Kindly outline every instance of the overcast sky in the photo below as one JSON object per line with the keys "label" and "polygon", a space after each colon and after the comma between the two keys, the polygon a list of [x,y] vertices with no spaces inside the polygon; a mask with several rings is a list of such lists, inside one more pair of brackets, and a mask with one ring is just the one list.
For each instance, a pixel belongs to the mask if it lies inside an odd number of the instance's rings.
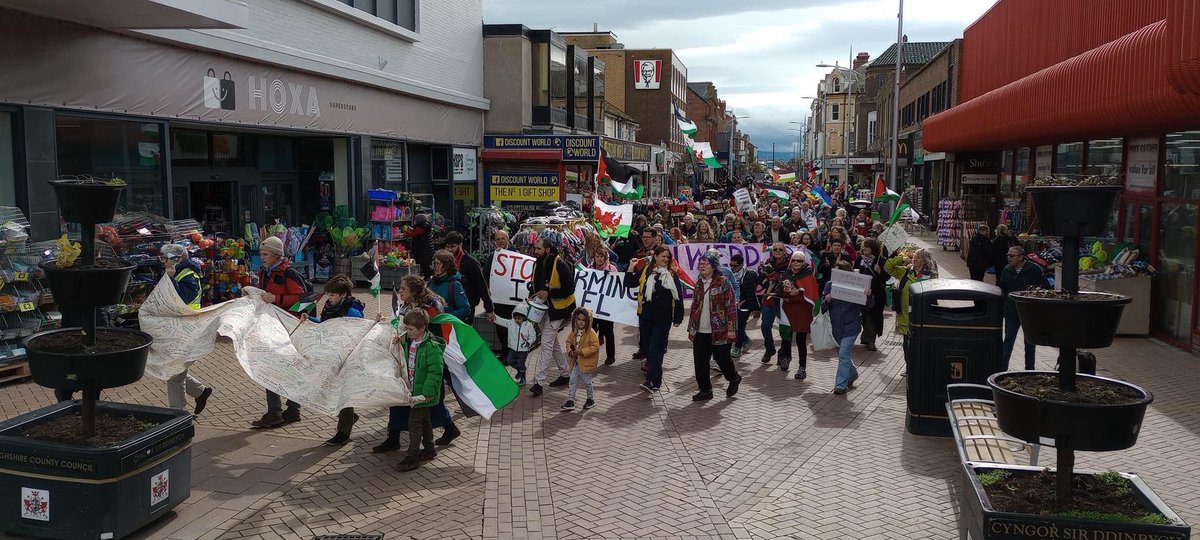
{"label": "overcast sky", "polygon": [[[808,102],[800,97],[815,95],[817,84],[829,70],[814,67],[819,63],[849,63],[853,52],[868,52],[874,59],[895,42],[898,0],[747,0],[741,1],[679,0],[484,0],[485,23],[519,23],[534,29],[550,28],[559,31],[590,31],[596,22],[602,31],[612,31],[627,48],[673,48],[688,69],[688,82],[712,81],[734,114],[750,116],[738,124],[759,148],[761,158],[768,158],[773,141],[780,150],[791,149],[796,135],[788,121],[802,121],[808,112]],[[985,12],[996,0],[906,0],[903,29],[911,41],[948,41],[962,36],[963,30]]]}

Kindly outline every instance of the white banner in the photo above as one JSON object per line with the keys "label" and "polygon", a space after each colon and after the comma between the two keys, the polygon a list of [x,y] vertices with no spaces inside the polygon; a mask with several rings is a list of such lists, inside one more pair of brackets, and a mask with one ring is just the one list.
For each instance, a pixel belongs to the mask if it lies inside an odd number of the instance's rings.
{"label": "white banner", "polygon": [[889,253],[893,253],[899,249],[908,241],[909,236],[899,224],[893,224],[885,229],[879,236],[879,240],[887,249]]}
{"label": "white banner", "polygon": [[741,212],[746,212],[754,208],[754,204],[749,190],[745,188],[737,189],[733,194],[738,208]]}
{"label": "white banner", "polygon": [[[638,325],[636,292],[624,286],[624,273],[576,268],[575,273],[576,283],[575,298],[577,305],[591,309],[595,318],[633,326]],[[534,258],[509,250],[498,250],[494,252],[489,285],[493,302],[508,305],[519,305],[529,296],[528,284],[533,277]]]}
{"label": "white banner", "polygon": [[[400,362],[390,343],[395,333],[388,323],[356,318],[339,318],[320,324],[298,319],[292,314],[253,296],[237,299],[199,310],[191,310],[179,297],[171,280],[163,278],[139,309],[140,329],[154,337],[145,372],[163,381],[182,372],[192,363],[206,357],[212,352],[218,335],[232,338],[236,358],[250,378],[264,387],[315,411],[332,416],[345,407],[381,407],[410,404],[411,396]],[[246,288],[248,292],[261,294],[260,289]]]}

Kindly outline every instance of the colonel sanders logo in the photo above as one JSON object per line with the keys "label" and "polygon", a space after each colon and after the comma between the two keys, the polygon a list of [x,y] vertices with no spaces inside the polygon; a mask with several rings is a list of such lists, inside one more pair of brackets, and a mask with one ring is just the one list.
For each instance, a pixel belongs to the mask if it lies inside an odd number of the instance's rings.
{"label": "colonel sanders logo", "polygon": [[635,63],[635,68],[634,72],[636,89],[659,89],[662,75],[662,60],[637,60]]}

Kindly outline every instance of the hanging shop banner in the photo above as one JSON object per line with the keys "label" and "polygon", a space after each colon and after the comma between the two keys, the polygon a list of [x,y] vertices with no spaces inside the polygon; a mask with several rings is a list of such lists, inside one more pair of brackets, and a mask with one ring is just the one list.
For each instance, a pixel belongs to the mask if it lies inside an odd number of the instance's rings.
{"label": "hanging shop banner", "polygon": [[472,148],[461,148],[457,147],[453,148],[452,167],[452,181],[457,182],[475,182],[478,178],[478,153],[476,149]]}
{"label": "hanging shop banner", "polygon": [[[595,318],[633,326],[637,325],[637,305],[634,291],[624,286],[624,273],[577,268],[575,297],[577,305],[591,309]],[[535,258],[507,250],[496,250],[493,255],[489,285],[493,302],[508,305],[519,305],[529,296],[528,283],[532,280]]]}
{"label": "hanging shop banner", "polygon": [[215,123],[358,134],[468,146],[476,145],[482,136],[482,115],[487,103],[480,98],[475,105],[451,105],[363,85],[189,48],[171,46],[106,30],[8,11],[0,22],[0,73],[22,73],[22,77],[0,77],[0,95],[3,101],[32,105]]}
{"label": "hanging shop banner", "polygon": [[1139,190],[1152,190],[1156,187],[1160,147],[1160,137],[1154,137],[1132,138],[1128,139],[1128,145],[1126,163],[1126,179],[1128,188]]}
{"label": "hanging shop banner", "polygon": [[649,163],[652,158],[652,148],[650,145],[604,137],[601,142],[601,145],[604,149],[607,155],[624,163],[630,162]]}
{"label": "hanging shop banner", "polygon": [[568,162],[589,161],[598,161],[600,149],[600,137],[588,135],[569,136],[553,135],[526,136],[521,135],[486,135],[484,139],[484,148],[492,150],[556,150],[561,152],[561,159]]}
{"label": "hanging shop banner", "polygon": [[521,203],[559,201],[561,197],[560,178],[559,173],[551,172],[491,171],[485,176],[489,197],[488,203],[496,203],[517,202]]}

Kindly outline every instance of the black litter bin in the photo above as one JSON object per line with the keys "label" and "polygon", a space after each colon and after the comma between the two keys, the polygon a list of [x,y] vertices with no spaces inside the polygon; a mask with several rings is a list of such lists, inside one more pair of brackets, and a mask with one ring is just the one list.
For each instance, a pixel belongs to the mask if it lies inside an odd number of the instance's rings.
{"label": "black litter bin", "polygon": [[1002,344],[1003,299],[1000,288],[979,281],[959,279],[934,279],[911,284],[909,307],[910,338],[905,360],[907,365],[907,405],[906,428],[911,434],[949,436],[950,432],[945,406],[948,401],[946,387],[952,383],[986,384],[987,377],[1003,369]]}

